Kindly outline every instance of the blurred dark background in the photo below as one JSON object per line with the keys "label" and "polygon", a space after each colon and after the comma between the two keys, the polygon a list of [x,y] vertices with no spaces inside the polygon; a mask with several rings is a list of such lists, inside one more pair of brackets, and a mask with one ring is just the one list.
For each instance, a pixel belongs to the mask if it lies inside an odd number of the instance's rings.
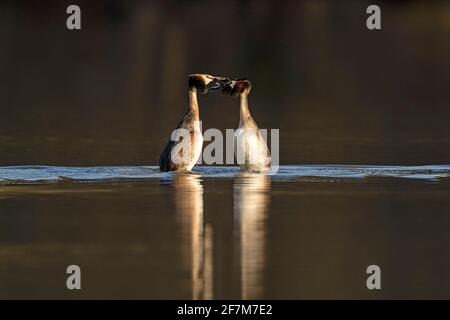
{"label": "blurred dark background", "polygon": [[[252,111],[261,128],[280,128],[280,156],[282,164],[338,163],[345,164],[450,164],[450,158],[450,1],[376,1],[382,10],[382,31],[369,31],[366,27],[366,7],[373,1],[210,1],[126,1],[112,0],[94,1],[73,1],[1,1],[0,9],[0,165],[48,164],[53,165],[155,165],[163,145],[187,106],[186,78],[189,73],[204,72],[220,75],[248,77],[253,83],[251,102]],[[203,128],[235,128],[238,123],[238,101],[212,94],[200,99]],[[66,7],[71,4],[80,5],[82,12],[82,31],[69,31],[66,27]]]}

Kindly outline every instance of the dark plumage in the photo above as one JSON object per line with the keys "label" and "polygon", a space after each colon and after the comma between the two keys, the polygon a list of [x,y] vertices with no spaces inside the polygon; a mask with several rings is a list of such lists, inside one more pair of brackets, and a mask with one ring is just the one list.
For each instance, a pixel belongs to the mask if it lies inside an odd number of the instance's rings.
{"label": "dark plumage", "polygon": [[[160,170],[165,172],[170,171],[174,171],[183,170],[186,165],[183,163],[176,163],[172,162],[171,155],[173,148],[181,141],[172,141],[170,136],[168,140],[164,147],[159,159]],[[189,109],[177,125],[175,129],[187,129],[191,134],[191,143],[195,140],[193,136],[193,131],[194,129],[192,125],[195,121],[195,115]],[[184,155],[180,154],[181,158]],[[183,150],[180,151],[183,152]]]}

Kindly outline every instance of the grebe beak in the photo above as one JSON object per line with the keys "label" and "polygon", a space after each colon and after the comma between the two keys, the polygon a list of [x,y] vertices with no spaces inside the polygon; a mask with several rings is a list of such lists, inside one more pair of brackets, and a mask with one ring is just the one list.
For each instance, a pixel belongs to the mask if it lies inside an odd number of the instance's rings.
{"label": "grebe beak", "polygon": [[214,85],[210,87],[208,87],[208,91],[213,91],[222,90],[228,85],[232,82],[231,81],[229,78],[224,77],[208,76],[208,80],[209,79],[212,81],[210,82],[215,84]]}
{"label": "grebe beak", "polygon": [[220,85],[216,85],[207,89],[209,90],[207,91],[216,91],[222,89],[222,86]]}
{"label": "grebe beak", "polygon": [[227,94],[231,89],[231,81],[226,81],[228,82],[221,82],[217,83],[213,86],[207,89],[210,91],[222,91],[222,93]]}

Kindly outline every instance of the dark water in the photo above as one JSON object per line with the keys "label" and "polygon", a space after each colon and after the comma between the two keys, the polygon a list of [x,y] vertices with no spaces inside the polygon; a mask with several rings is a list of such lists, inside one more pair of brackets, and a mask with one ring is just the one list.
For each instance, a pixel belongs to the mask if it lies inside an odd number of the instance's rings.
{"label": "dark water", "polygon": [[[0,34],[3,44],[0,50],[0,166],[39,164],[62,166],[155,165],[167,138],[187,108],[187,75],[200,72],[233,77],[246,77],[253,83],[249,100],[251,111],[261,129],[280,129],[280,158],[282,164],[365,164],[414,165],[450,163],[450,91],[448,87],[450,80],[450,1],[377,1],[382,9],[383,30],[371,32],[366,27],[366,10],[371,1],[296,0],[292,1],[231,0],[166,1],[80,0],[76,3],[82,8],[82,31],[68,31],[65,24],[66,10],[71,1],[47,1],[37,4],[33,1],[2,0],[0,4]],[[238,100],[212,93],[199,98],[203,129],[216,128],[222,130],[236,128],[239,122]]]}
{"label": "dark water", "polygon": [[[32,167],[0,167],[0,298],[316,298],[450,298],[450,254],[448,250],[450,218],[450,166],[398,167],[364,166],[284,166],[274,175],[240,174],[236,168],[214,167],[198,167],[194,174],[161,174],[153,167],[110,167],[72,168]],[[66,267],[73,263],[82,268],[82,290],[75,292],[66,290]],[[366,267],[373,263],[382,268],[382,290],[375,292],[366,289]]]}
{"label": "dark water", "polygon": [[[296,0],[292,1],[230,0],[167,1],[77,0],[82,10],[82,30],[68,31],[65,24],[67,1],[4,1],[0,1],[0,270],[0,298],[450,298],[450,198],[450,109],[450,1],[376,1],[382,8],[382,31],[369,31],[366,26],[367,1]],[[280,171],[269,176],[240,175],[238,168],[225,167],[197,168],[197,175],[160,174],[155,167],[163,145],[187,107],[187,75],[200,72],[233,77],[246,77],[252,81],[250,108],[261,129],[280,129]],[[199,97],[202,128],[233,129],[238,125],[238,101],[213,93]],[[76,292],[66,290],[66,268],[73,263],[82,268],[82,291]],[[366,268],[375,263],[382,269],[382,291],[366,290]],[[42,164],[58,167],[28,166]]]}

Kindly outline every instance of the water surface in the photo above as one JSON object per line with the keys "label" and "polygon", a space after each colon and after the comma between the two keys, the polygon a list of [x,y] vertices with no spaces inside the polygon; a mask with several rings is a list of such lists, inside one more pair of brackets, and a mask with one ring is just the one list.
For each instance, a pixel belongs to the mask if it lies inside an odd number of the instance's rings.
{"label": "water surface", "polygon": [[[98,167],[64,167],[42,166],[12,166],[10,167],[0,167],[0,181],[4,184],[10,184],[26,182],[74,180],[75,181],[86,181],[119,180],[125,179],[132,180],[167,179],[171,179],[175,174],[161,172],[157,166],[120,166]],[[267,174],[273,179],[277,180],[313,177],[318,177],[330,180],[345,178],[387,177],[432,180],[448,177],[450,173],[450,166],[442,165],[410,166],[389,166],[349,165],[290,165],[277,167]],[[241,175],[238,167],[202,166],[196,166],[192,174],[198,174],[205,178],[233,178]]]}
{"label": "water surface", "polygon": [[[274,175],[242,174],[234,167],[196,167],[196,173],[186,174],[161,173],[154,167],[107,167],[73,168],[36,166],[0,167],[0,298],[185,298],[189,299],[262,298],[450,298],[450,255],[449,251],[450,201],[449,166],[394,167],[372,166],[284,166]],[[65,287],[65,267],[75,263],[82,268],[82,291],[69,292]],[[383,291],[371,292],[365,288],[366,268],[372,264],[381,265]]]}

